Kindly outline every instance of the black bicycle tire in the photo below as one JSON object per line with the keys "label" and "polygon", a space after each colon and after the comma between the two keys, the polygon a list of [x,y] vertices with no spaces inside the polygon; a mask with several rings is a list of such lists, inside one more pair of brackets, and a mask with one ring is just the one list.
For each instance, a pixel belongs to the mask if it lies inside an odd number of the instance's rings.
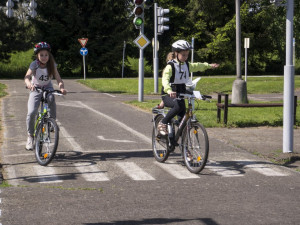
{"label": "black bicycle tire", "polygon": [[[47,166],[53,159],[56,153],[58,145],[59,139],[59,129],[55,119],[51,118],[45,118],[44,121],[39,124],[37,130],[36,129],[35,144],[35,156],[38,163],[42,166]],[[54,144],[52,152],[51,150],[51,155],[45,160],[41,160],[40,157],[40,152],[39,139],[40,135],[39,135],[44,124],[49,122],[52,123],[54,131],[54,136],[55,134],[54,140]]]}
{"label": "black bicycle tire", "polygon": [[182,137],[182,147],[183,151],[182,152],[184,160],[184,162],[188,170],[193,173],[197,174],[201,172],[204,168],[207,162],[209,153],[209,141],[207,132],[205,128],[201,123],[197,122],[193,122],[190,127],[192,128],[197,127],[201,129],[205,143],[204,144],[204,154],[201,158],[201,165],[195,168],[193,168],[191,167],[187,158],[187,149],[185,144],[188,132],[191,132],[187,130],[188,128],[188,126],[185,127],[184,130]]}
{"label": "black bicycle tire", "polygon": [[152,136],[152,148],[154,156],[154,157],[157,161],[161,163],[165,162],[168,158],[170,152],[168,150],[169,141],[167,137],[163,137],[166,141],[166,151],[163,156],[159,156],[161,155],[157,152],[157,149],[155,145],[157,141],[156,136],[157,138],[157,127],[158,123],[165,117],[163,115],[159,115],[155,117],[155,122],[154,120],[155,126],[153,127]]}

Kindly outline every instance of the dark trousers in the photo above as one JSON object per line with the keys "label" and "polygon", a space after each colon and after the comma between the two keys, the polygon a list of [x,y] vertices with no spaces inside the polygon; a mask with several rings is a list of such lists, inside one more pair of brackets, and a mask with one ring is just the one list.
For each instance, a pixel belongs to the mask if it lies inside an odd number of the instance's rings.
{"label": "dark trousers", "polygon": [[166,124],[171,121],[171,119],[178,115],[178,119],[179,121],[184,117],[186,108],[184,99],[179,100],[177,99],[172,98],[168,95],[166,95],[162,97],[162,101],[163,100],[165,106],[171,108],[164,119],[162,121],[163,124]]}

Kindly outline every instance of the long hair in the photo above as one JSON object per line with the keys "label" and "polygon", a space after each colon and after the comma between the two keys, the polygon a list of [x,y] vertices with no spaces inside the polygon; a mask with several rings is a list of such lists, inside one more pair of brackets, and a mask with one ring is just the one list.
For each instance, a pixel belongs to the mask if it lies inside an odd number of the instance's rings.
{"label": "long hair", "polygon": [[168,60],[169,61],[173,59],[175,59],[175,52],[170,52],[167,54],[166,61],[168,64]]}
{"label": "long hair", "polygon": [[49,55],[49,60],[47,64],[47,69],[49,77],[53,78],[55,73],[55,61],[53,56],[51,52],[48,51]]}
{"label": "long hair", "polygon": [[[51,52],[47,50],[47,51],[49,55],[49,59],[46,65],[47,70],[48,74],[48,76],[52,79],[54,77],[55,73],[55,64],[56,64],[53,56]],[[38,59],[38,54],[40,53],[37,53],[36,55],[37,61]]]}
{"label": "long hair", "polygon": [[[166,63],[168,63],[170,60],[175,59],[175,52],[169,52],[167,55],[166,59]],[[165,67],[162,72],[163,75],[165,69]]]}

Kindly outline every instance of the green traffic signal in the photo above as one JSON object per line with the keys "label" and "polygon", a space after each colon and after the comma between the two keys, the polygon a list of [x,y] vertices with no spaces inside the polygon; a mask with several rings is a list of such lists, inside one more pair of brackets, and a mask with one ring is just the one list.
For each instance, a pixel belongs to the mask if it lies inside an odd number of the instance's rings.
{"label": "green traffic signal", "polygon": [[137,26],[141,26],[143,23],[143,19],[140,17],[136,17],[133,22],[134,22],[134,25]]}

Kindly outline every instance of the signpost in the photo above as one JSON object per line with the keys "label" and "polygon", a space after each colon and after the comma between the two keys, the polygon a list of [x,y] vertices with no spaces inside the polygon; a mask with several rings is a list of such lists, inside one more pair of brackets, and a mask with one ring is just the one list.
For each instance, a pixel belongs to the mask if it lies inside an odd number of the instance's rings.
{"label": "signpost", "polygon": [[247,50],[250,46],[250,38],[244,38],[244,42],[245,54],[245,82],[247,82],[247,61],[248,59],[247,54]]}
{"label": "signpost", "polygon": [[80,50],[80,53],[83,57],[83,61],[84,77],[84,81],[86,78],[86,70],[85,61],[85,57],[88,53],[88,49],[86,48],[85,47],[86,43],[87,45],[88,38],[80,38],[82,39],[78,39],[78,40],[82,47]]}
{"label": "signpost", "polygon": [[143,50],[144,48],[150,44],[150,42],[144,34],[139,34],[141,35],[137,37],[134,41],[134,42],[139,48]]}

